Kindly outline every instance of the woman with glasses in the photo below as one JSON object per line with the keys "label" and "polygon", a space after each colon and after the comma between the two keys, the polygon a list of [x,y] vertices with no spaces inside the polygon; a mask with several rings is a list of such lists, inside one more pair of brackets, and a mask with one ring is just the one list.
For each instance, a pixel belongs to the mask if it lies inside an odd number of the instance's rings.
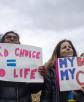
{"label": "woman with glasses", "polygon": [[[40,89],[41,91],[42,85],[41,83],[29,83],[15,82],[4,81],[0,81],[0,102],[32,102],[31,95],[33,93],[35,93],[39,91]],[[20,44],[20,42],[19,35],[16,33],[12,31],[5,33],[3,37],[2,36],[2,41],[0,42],[5,43],[16,44]]]}

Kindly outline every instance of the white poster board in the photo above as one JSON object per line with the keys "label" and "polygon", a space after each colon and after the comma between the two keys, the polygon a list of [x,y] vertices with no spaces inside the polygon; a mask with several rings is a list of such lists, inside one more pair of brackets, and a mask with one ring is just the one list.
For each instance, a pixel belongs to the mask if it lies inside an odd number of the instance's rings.
{"label": "white poster board", "polygon": [[10,44],[0,43],[0,80],[8,81],[21,82],[31,82],[29,83],[36,82],[43,82],[43,77],[39,74],[38,69],[38,67],[42,65],[42,49],[38,47],[24,45],[16,44]]}
{"label": "white poster board", "polygon": [[69,57],[67,58],[59,58],[58,61],[57,66],[58,64],[58,73],[59,77],[58,75],[59,81],[60,91],[63,91],[76,90],[80,89],[83,85],[84,87],[84,58],[80,57],[82,58],[78,57]]}

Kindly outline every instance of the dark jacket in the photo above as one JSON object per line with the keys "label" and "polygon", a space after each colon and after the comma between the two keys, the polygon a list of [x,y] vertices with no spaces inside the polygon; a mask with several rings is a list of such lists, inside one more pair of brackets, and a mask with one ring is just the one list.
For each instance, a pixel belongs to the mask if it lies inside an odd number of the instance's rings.
{"label": "dark jacket", "polygon": [[75,98],[77,102],[84,102],[84,92],[79,90],[78,90],[74,92],[74,98]]}
{"label": "dark jacket", "polygon": [[60,92],[56,86],[56,84],[57,84],[55,80],[56,80],[56,79],[55,75],[56,76],[55,72],[55,68],[52,68],[55,66],[51,66],[49,69],[49,71],[48,75],[45,76],[44,80],[44,84],[41,96],[40,101],[41,102],[66,102],[67,101],[66,96],[66,92]]}
{"label": "dark jacket", "polygon": [[0,81],[0,102],[32,102],[31,95],[33,93],[35,93],[39,91],[40,89],[41,91],[42,85],[41,83],[36,84],[34,82],[33,84],[23,83],[9,82]]}
{"label": "dark jacket", "polygon": [[[56,75],[54,66],[50,66],[48,75],[46,75],[44,79],[44,83],[41,96],[40,101],[41,102],[67,102],[67,96],[68,94],[67,95],[68,91],[64,92],[60,92],[57,86],[59,84],[57,83],[56,82]],[[74,98],[76,101],[77,102],[84,102],[84,92],[78,91],[74,91],[73,95],[74,93]]]}

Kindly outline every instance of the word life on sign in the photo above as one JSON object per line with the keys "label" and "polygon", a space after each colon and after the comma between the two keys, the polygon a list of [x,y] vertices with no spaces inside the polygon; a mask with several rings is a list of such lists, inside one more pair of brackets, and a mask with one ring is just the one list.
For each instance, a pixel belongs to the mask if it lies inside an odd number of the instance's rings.
{"label": "word life on sign", "polygon": [[8,81],[19,82],[30,82],[28,83],[35,82],[43,82],[43,77],[39,74],[38,69],[38,67],[42,65],[42,49],[38,47],[25,45],[15,44],[10,44],[0,43],[0,80]]}

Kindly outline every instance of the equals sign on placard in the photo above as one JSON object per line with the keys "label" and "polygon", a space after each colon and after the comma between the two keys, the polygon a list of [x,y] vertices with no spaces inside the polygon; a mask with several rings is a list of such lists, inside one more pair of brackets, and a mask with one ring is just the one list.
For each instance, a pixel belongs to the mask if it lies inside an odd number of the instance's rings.
{"label": "equals sign on placard", "polygon": [[14,59],[8,59],[7,62],[7,66],[15,67],[16,65],[16,60]]}

